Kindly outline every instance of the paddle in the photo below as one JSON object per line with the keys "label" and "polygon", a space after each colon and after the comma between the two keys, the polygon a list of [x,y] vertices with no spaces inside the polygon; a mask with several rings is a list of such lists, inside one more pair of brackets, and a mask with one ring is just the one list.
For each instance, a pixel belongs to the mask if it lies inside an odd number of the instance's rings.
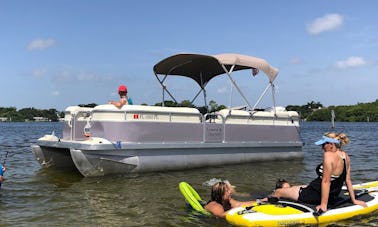
{"label": "paddle", "polygon": [[[378,189],[376,186],[375,188],[370,188],[366,189],[366,188],[360,190],[362,191],[355,193],[355,198],[357,198],[370,192],[377,191]],[[348,198],[344,198],[346,199],[341,200],[329,207],[329,209],[333,209],[343,204],[351,201],[350,197]],[[317,217],[323,214],[324,212],[324,211],[320,209],[320,210],[313,212],[313,215]]]}
{"label": "paddle", "polygon": [[279,203],[279,199],[277,197],[269,196],[268,196],[266,201],[263,201],[259,199],[256,200],[256,205],[253,205],[245,207],[245,210],[241,211],[238,212],[239,215],[247,213],[251,213],[255,211],[252,211],[252,207],[253,208],[260,205],[269,204],[277,204]]}

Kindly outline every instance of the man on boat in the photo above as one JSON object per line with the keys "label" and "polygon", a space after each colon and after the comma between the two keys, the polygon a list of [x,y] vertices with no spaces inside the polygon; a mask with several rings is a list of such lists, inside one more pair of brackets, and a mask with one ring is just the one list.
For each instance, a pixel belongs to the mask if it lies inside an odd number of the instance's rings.
{"label": "man on boat", "polygon": [[131,99],[132,98],[128,98],[127,93],[127,87],[124,85],[120,85],[118,89],[118,93],[120,96],[120,101],[109,101],[109,104],[113,104],[114,105],[118,108],[122,108],[122,106],[127,105],[132,105],[133,103]]}

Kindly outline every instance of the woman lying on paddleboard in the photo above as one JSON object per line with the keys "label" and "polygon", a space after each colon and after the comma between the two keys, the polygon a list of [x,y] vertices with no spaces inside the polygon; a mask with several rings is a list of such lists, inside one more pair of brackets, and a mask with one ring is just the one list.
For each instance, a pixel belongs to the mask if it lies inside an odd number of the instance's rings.
{"label": "woman lying on paddleboard", "polygon": [[292,186],[288,188],[278,188],[273,192],[273,196],[280,198],[284,198],[311,204],[321,204],[316,207],[316,211],[327,211],[328,203],[333,203],[338,197],[345,181],[352,202],[357,205],[367,206],[365,202],[356,199],[353,189],[350,174],[350,159],[347,153],[341,150],[341,146],[349,142],[348,137],[343,133],[338,134],[334,133],[326,133],[321,140],[314,143],[317,145],[321,145],[324,152],[323,157],[323,163],[319,165],[316,170],[318,177],[306,186]]}
{"label": "woman lying on paddleboard", "polygon": [[212,186],[211,195],[211,199],[204,207],[204,208],[215,216],[225,218],[227,211],[231,209],[232,208],[242,206],[251,206],[256,201],[251,201],[241,202],[236,200],[231,197],[234,190],[233,186],[227,182],[221,181],[216,183]]}

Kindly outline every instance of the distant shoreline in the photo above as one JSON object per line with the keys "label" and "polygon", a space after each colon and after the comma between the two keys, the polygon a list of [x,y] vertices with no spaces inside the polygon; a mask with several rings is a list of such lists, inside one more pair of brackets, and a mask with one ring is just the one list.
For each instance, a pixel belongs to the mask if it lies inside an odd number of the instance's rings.
{"label": "distant shoreline", "polygon": [[[289,105],[284,108],[289,111],[295,111],[299,113],[302,121],[331,121],[333,111],[334,115],[334,120],[337,122],[378,122],[378,98],[375,102],[367,103],[359,103],[355,105],[345,106],[346,105],[324,107],[321,103],[312,101],[304,105]],[[64,112],[53,109],[45,109],[25,108],[18,110],[14,107],[0,107],[0,122],[47,122],[51,121],[53,122],[62,121],[64,118]],[[166,101],[167,106],[193,107],[210,112],[214,112],[226,107],[223,105],[219,105],[213,102],[214,106],[208,107],[197,107],[189,103],[185,100],[180,103],[175,103],[171,101]],[[98,104],[91,103],[86,105],[81,104],[78,106],[86,106],[93,107]],[[162,104],[160,103],[156,103],[155,106]]]}

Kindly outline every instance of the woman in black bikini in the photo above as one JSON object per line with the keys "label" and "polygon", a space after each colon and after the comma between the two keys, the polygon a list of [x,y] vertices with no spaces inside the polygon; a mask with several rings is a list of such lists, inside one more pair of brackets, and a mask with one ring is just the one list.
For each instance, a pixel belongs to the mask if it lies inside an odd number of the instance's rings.
{"label": "woman in black bikini", "polygon": [[317,145],[321,145],[324,151],[323,163],[318,166],[316,170],[318,177],[306,186],[293,186],[289,188],[281,188],[277,189],[273,192],[273,196],[299,201],[312,204],[321,204],[316,207],[317,212],[318,210],[327,211],[328,203],[332,203],[339,195],[345,181],[350,194],[351,200],[354,204],[366,207],[366,203],[362,201],[355,199],[355,197],[350,176],[350,159],[347,153],[341,150],[341,145],[346,144],[345,140],[349,141],[344,133],[340,134],[332,133],[328,133],[315,143]]}

